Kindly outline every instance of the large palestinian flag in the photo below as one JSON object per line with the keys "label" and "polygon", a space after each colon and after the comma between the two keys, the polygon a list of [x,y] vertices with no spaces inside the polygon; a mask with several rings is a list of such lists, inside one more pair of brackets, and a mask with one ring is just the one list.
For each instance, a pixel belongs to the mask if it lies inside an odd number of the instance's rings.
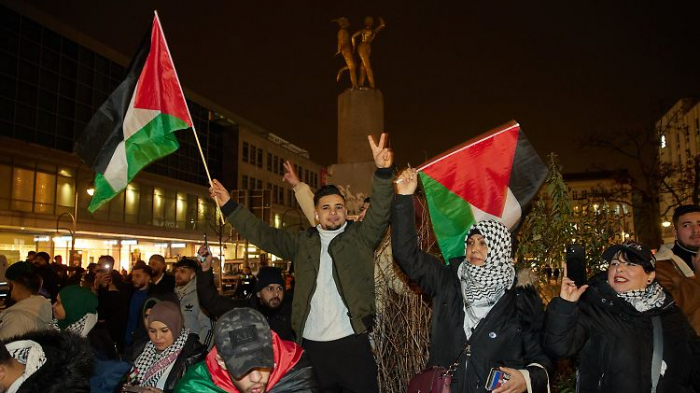
{"label": "large palestinian flag", "polygon": [[513,121],[450,150],[417,169],[426,195],[434,232],[445,261],[464,255],[465,249],[465,237],[472,224],[485,219],[497,219],[512,229],[517,225],[527,204],[535,196],[547,176],[547,169],[521,130],[518,123]]}
{"label": "large palestinian flag", "polygon": [[93,212],[122,191],[138,172],[152,162],[177,150],[179,146],[174,131],[191,127],[192,121],[157,14],[154,18],[150,38],[145,40],[133,61],[126,79],[116,89],[89,122],[80,138],[75,145],[75,152],[96,171],[95,191],[88,209]]}

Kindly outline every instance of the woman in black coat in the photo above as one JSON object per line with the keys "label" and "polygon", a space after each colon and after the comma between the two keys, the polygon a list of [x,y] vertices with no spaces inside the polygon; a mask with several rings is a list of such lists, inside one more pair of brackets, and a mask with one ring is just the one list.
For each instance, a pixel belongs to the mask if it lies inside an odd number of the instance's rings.
{"label": "woman in black coat", "polygon": [[448,266],[418,248],[412,195],[417,187],[416,169],[408,169],[399,176],[396,199],[392,210],[392,251],[395,259],[404,272],[432,298],[433,305],[432,328],[429,364],[448,368],[467,348],[466,355],[462,356],[453,378],[452,391],[459,393],[484,392],[487,379],[492,368],[498,368],[511,376],[504,386],[495,389],[496,393],[549,392],[548,372],[551,368],[551,362],[542,350],[540,340],[543,311],[541,300],[532,286],[523,286],[516,283],[515,272],[511,262],[511,239],[506,226],[495,221],[483,221],[471,227],[465,243],[467,256],[451,260]]}
{"label": "woman in black coat", "polygon": [[200,344],[198,336],[184,327],[184,320],[178,304],[170,301],[161,301],[151,308],[147,318],[148,326],[149,341],[135,360],[132,368],[128,375],[127,385],[146,387],[152,392],[173,392],[176,384],[190,366],[203,360],[206,354],[206,348]]}
{"label": "woman in black coat", "polygon": [[[662,392],[685,392],[700,391],[698,369],[699,341],[694,331],[669,294],[665,293],[655,280],[654,259],[649,248],[637,243],[627,243],[607,248],[602,257],[610,263],[608,271],[595,276],[585,285],[577,288],[574,282],[564,274],[560,297],[553,299],[547,310],[544,345],[549,354],[558,358],[579,356],[577,386],[577,392],[610,392],[647,393],[651,391]],[[658,360],[654,359],[655,322],[659,339]]]}

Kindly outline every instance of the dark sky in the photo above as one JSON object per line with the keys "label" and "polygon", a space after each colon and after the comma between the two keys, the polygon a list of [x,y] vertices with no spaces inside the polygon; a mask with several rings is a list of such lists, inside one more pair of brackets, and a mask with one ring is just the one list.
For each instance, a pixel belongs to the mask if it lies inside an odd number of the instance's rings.
{"label": "dark sky", "polygon": [[374,40],[372,60],[378,86],[385,96],[385,128],[390,134],[398,163],[415,165],[478,134],[515,118],[542,156],[551,151],[559,153],[566,172],[586,170],[593,161],[609,159],[578,148],[576,141],[588,131],[612,133],[628,127],[651,122],[678,99],[700,93],[700,1],[548,1],[341,1],[317,0],[273,1],[126,1],[30,0],[32,5],[131,58],[152,19],[152,9],[158,9],[182,85],[310,151],[312,159],[324,164],[336,162],[337,95],[350,85],[348,80],[335,83],[335,74],[344,62],[335,56],[337,26],[330,21],[340,16],[349,17],[352,31],[359,29],[364,15],[383,16],[389,26]]}

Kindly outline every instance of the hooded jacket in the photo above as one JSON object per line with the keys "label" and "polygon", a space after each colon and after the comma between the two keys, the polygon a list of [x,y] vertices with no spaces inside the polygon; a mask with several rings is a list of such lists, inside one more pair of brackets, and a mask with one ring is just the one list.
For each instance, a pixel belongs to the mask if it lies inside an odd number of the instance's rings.
{"label": "hooded jacket", "polygon": [[49,328],[52,318],[52,311],[50,301],[42,296],[34,295],[16,303],[1,313],[0,314],[0,340],[4,340],[33,331],[42,330]]}
{"label": "hooded jacket", "polygon": [[579,355],[578,384],[578,392],[611,392],[641,393],[651,391],[651,362],[653,350],[653,330],[651,317],[657,315],[661,317],[663,336],[663,366],[657,389],[657,393],[672,392],[692,392],[691,387],[700,388],[700,374],[698,370],[700,355],[700,341],[686,319],[671,297],[667,295],[663,305],[641,313],[619,296],[607,282],[607,276],[605,272],[593,277],[589,282],[589,287],[578,302],[569,302],[558,297],[552,300],[546,313],[546,324],[543,347],[553,356],[559,358]]}
{"label": "hooded jacket", "polygon": [[688,258],[692,258],[689,252],[681,248],[677,244],[672,248],[667,245],[663,245],[655,255],[657,261],[656,266],[656,279],[673,297],[678,307],[682,310],[697,333],[700,334],[700,277],[694,274],[692,268],[687,266]]}
{"label": "hooded jacket", "polygon": [[213,332],[213,322],[201,309],[197,291],[197,276],[187,284],[181,287],[175,287],[175,292],[179,299],[181,311],[184,318],[185,325],[191,332],[196,333],[199,337],[200,343],[208,348],[212,342]]}
{"label": "hooded jacket", "polygon": [[392,215],[392,248],[394,257],[400,268],[432,298],[432,320],[429,364],[447,368],[456,360],[464,348],[468,347],[468,355],[462,357],[453,378],[452,391],[458,393],[486,392],[485,385],[491,368],[504,366],[527,372],[532,392],[548,392],[548,374],[552,368],[551,360],[545,355],[540,342],[543,313],[541,300],[533,287],[513,284],[493,306],[486,316],[478,324],[468,341],[464,329],[464,303],[458,270],[465,257],[452,259],[448,267],[435,257],[419,250],[415,226],[413,195],[396,195]]}
{"label": "hooded jacket", "polygon": [[[272,335],[272,343],[275,367],[271,372],[266,388],[267,393],[279,393],[283,392],[296,393],[313,393],[318,392],[317,383],[312,368],[300,346],[290,341],[282,340],[273,330]],[[179,393],[204,393],[208,392],[225,393],[239,393],[238,389],[234,386],[227,371],[221,368],[216,361],[217,350],[215,346],[207,356],[205,361],[190,369],[174,390]]]}
{"label": "hooded jacket", "polygon": [[87,339],[72,333],[49,330],[32,332],[16,338],[11,341],[28,340],[38,343],[41,347],[45,355],[46,361],[40,368],[25,380],[16,393],[64,393],[68,392],[75,393],[90,392],[89,380],[93,370],[93,353]]}

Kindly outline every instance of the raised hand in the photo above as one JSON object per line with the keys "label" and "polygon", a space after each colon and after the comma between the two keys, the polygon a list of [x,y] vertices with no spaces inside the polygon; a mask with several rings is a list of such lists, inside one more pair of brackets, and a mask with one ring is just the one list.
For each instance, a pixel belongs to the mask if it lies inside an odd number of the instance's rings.
{"label": "raised hand", "polygon": [[284,163],[285,173],[283,177],[283,181],[287,181],[292,187],[296,187],[300,182],[300,180],[295,170],[294,171],[294,166],[292,162],[288,160],[287,159]]}
{"label": "raised hand", "polygon": [[401,172],[395,181],[396,187],[396,192],[401,195],[410,195],[414,194],[418,184],[417,179],[417,170],[413,168],[407,168]]}
{"label": "raised hand", "polygon": [[202,257],[204,257],[204,261],[200,263],[200,264],[202,271],[208,271],[211,267],[213,257],[209,251],[209,250],[206,245],[201,245],[198,251],[198,255]]}
{"label": "raised hand", "polygon": [[565,300],[571,302],[577,302],[588,287],[588,285],[583,285],[578,289],[575,282],[567,277],[568,276],[566,265],[564,265],[563,275],[560,293],[560,297]]}
{"label": "raised hand", "polygon": [[230,194],[222,184],[218,180],[212,179],[211,186],[209,190],[211,195],[212,199],[218,200],[219,205],[222,206],[226,204],[230,199]]}
{"label": "raised hand", "polygon": [[368,136],[369,143],[372,150],[372,154],[376,165],[379,168],[388,168],[392,166],[393,160],[393,154],[387,146],[388,138],[388,133],[382,133],[378,145],[374,140],[372,136]]}

